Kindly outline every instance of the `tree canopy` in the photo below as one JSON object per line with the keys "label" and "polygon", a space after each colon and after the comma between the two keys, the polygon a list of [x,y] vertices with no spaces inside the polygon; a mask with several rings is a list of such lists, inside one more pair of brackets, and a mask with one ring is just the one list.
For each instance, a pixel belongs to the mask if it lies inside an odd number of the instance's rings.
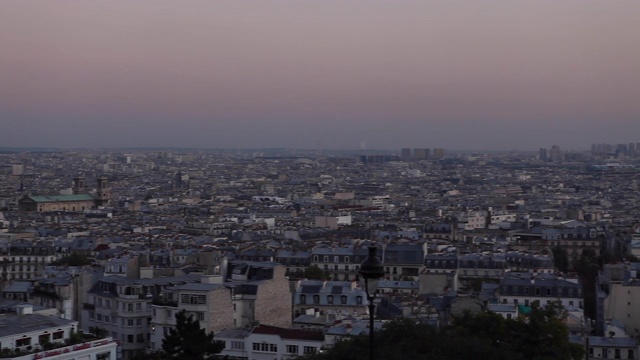
{"label": "tree canopy", "polygon": [[176,327],[171,329],[168,335],[164,338],[162,343],[163,357],[167,359],[178,359],[201,360],[210,359],[216,354],[221,352],[224,348],[224,342],[214,340],[214,334],[211,332],[208,333],[200,327],[199,322],[195,320],[192,315],[187,316],[185,311],[183,310],[176,314]]}
{"label": "tree canopy", "polygon": [[[440,329],[405,318],[396,319],[384,325],[382,329],[375,334],[375,358],[388,360],[415,359],[449,360],[454,359],[480,360],[484,359],[499,360],[530,360],[553,359],[560,360],[581,359],[583,352],[582,347],[568,341],[568,332],[561,319],[563,315],[557,306],[541,308],[534,305],[529,317],[516,319],[506,319],[494,313],[483,313],[476,315],[466,314],[457,318],[449,325]],[[339,342],[332,348],[320,354],[309,355],[301,358],[307,360],[365,360],[369,358],[368,349],[369,339],[367,333]]]}

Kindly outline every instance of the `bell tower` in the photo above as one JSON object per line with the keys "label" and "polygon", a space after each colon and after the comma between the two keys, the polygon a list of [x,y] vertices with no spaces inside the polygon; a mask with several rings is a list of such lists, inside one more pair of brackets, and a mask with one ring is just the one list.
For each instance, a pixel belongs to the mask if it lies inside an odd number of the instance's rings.
{"label": "bell tower", "polygon": [[111,190],[108,184],[108,179],[106,176],[102,176],[97,179],[97,206],[104,206],[109,204],[111,200]]}
{"label": "bell tower", "polygon": [[82,176],[78,176],[73,179],[73,186],[72,190],[74,195],[81,194],[85,193],[85,178]]}

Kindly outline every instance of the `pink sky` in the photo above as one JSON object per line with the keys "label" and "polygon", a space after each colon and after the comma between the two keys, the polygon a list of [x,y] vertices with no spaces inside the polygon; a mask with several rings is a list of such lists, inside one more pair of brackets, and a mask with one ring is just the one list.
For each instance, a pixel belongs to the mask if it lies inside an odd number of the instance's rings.
{"label": "pink sky", "polygon": [[364,140],[369,148],[440,147],[455,149],[532,149],[557,143],[566,148],[586,149],[592,142],[640,142],[640,1],[241,1],[50,1],[4,0],[0,12],[0,146],[183,146],[206,147],[303,147],[358,148]]}

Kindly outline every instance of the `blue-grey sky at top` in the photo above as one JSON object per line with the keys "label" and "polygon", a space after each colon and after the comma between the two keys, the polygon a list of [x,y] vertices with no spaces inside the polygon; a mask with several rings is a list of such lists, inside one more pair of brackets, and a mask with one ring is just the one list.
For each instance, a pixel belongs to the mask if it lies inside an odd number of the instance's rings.
{"label": "blue-grey sky at top", "polygon": [[367,148],[436,147],[483,150],[528,149],[559,144],[568,149],[586,149],[593,142],[640,142],[640,1],[451,0],[433,1],[298,1],[146,1],[57,1],[5,0],[0,3],[0,146],[120,147],[127,146],[359,148],[364,141]]}

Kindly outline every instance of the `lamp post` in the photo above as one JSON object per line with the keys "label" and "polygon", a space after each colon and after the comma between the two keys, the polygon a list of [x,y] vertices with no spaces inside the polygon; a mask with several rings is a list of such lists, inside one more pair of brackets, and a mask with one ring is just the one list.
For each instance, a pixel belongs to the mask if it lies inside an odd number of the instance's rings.
{"label": "lamp post", "polygon": [[376,291],[378,287],[378,280],[384,276],[384,270],[383,265],[377,254],[377,246],[369,246],[368,251],[369,252],[368,256],[360,265],[359,273],[361,275],[367,297],[369,312],[370,327],[369,336],[370,336],[369,343],[369,356],[370,360],[374,360],[374,319],[375,309],[374,300],[376,296]]}

